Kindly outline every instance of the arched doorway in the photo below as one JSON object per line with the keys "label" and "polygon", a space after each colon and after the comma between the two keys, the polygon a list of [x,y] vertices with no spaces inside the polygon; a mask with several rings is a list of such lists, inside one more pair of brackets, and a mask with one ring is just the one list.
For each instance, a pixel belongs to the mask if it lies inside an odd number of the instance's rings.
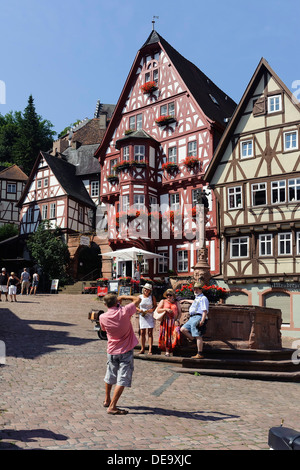
{"label": "arched doorway", "polygon": [[77,279],[80,280],[86,279],[87,280],[94,280],[100,277],[101,273],[101,256],[99,256],[101,253],[99,246],[96,243],[92,242],[90,246],[83,246],[79,247],[76,254],[77,262]]}

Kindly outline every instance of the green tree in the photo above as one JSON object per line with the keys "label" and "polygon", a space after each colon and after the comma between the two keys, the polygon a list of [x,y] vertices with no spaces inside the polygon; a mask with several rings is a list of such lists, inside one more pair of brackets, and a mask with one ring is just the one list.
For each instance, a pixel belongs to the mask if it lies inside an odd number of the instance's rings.
{"label": "green tree", "polygon": [[19,234],[18,226],[14,224],[5,224],[0,227],[0,241],[7,240],[7,239],[17,235]]}
{"label": "green tree", "polygon": [[44,151],[48,151],[51,149],[55,132],[50,129],[54,126],[47,120],[43,120],[36,112],[33,98],[31,94],[28,100],[28,104],[24,111],[23,115],[19,116],[18,131],[18,135],[13,146],[13,154],[14,162],[23,167],[24,172],[28,174],[31,172],[34,163],[38,155],[40,150]]}
{"label": "green tree", "polygon": [[61,238],[61,231],[57,226],[55,229],[51,229],[51,223],[49,220],[45,220],[40,223],[36,232],[30,235],[27,242],[27,245],[34,260],[43,270],[44,274],[48,276],[50,280],[54,279],[58,279],[63,283],[67,280],[67,269],[70,258],[68,247]]}

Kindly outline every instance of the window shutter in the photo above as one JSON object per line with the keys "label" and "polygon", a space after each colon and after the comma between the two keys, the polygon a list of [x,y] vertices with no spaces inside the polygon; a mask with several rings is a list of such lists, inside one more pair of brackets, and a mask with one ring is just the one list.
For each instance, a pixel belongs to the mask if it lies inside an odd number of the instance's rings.
{"label": "window shutter", "polygon": [[254,116],[258,116],[266,114],[266,99],[265,97],[261,97],[256,100],[253,107],[253,114]]}

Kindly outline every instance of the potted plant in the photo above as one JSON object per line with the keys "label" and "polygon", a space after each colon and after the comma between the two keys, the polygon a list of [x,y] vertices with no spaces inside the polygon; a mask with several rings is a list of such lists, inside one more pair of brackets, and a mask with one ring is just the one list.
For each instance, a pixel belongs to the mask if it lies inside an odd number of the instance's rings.
{"label": "potted plant", "polygon": [[158,89],[157,85],[155,81],[148,81],[140,87],[141,91],[145,94],[151,93],[156,90]]}
{"label": "potted plant", "polygon": [[168,115],[161,115],[163,116],[159,116],[155,121],[157,125],[162,126],[167,125],[171,123],[176,122],[176,118],[175,120],[174,116]]}

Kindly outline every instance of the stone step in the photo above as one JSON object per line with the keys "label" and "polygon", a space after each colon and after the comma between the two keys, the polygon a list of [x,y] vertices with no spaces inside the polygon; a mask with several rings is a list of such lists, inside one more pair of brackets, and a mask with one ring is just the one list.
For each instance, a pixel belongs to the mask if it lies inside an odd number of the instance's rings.
{"label": "stone step", "polygon": [[266,371],[271,372],[275,371],[282,372],[300,372],[300,366],[295,364],[290,360],[273,361],[269,360],[265,360],[257,361],[253,360],[233,359],[209,359],[206,358],[197,360],[193,359],[182,359],[182,367],[196,369],[200,367],[202,369],[215,369],[247,371]]}
{"label": "stone step", "polygon": [[300,372],[291,372],[269,371],[258,371],[240,370],[208,369],[204,369],[200,368],[196,369],[175,367],[175,368],[171,369],[175,372],[180,373],[196,374],[210,376],[237,378],[260,380],[278,381],[293,382],[300,383]]}

